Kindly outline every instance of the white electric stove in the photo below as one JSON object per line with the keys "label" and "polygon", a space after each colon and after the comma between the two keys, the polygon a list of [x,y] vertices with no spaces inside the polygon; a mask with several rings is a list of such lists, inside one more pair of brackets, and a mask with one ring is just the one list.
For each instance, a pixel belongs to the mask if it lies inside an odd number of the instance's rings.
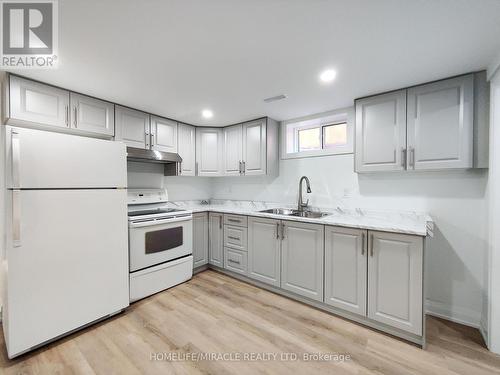
{"label": "white electric stove", "polygon": [[129,248],[130,262],[130,301],[133,302],[188,280],[192,277],[193,261],[192,252],[193,240],[192,215],[191,211],[167,207],[168,197],[166,189],[128,189]]}

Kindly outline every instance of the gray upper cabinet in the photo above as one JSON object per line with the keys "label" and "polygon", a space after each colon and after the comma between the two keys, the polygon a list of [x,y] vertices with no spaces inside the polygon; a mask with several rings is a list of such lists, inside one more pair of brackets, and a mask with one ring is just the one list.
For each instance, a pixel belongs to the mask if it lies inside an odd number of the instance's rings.
{"label": "gray upper cabinet", "polygon": [[74,93],[70,93],[71,120],[71,126],[72,128],[87,132],[112,137],[114,134],[115,127],[114,114],[114,104],[90,97]]}
{"label": "gray upper cabinet", "polygon": [[355,104],[356,114],[356,145],[355,149],[356,167],[356,172],[387,171],[405,170],[406,134],[406,89],[386,94],[357,100]]}
{"label": "gray upper cabinet", "polygon": [[115,109],[115,140],[122,141],[128,146],[133,147],[146,149],[150,149],[150,115],[146,113],[127,108],[126,107],[116,106]]}
{"label": "gray upper cabinet", "polygon": [[178,136],[178,141],[177,145],[179,154],[182,159],[181,168],[180,166],[179,174],[183,176],[196,176],[196,159],[195,144],[196,140],[195,127],[190,125],[179,123],[177,132]]}
{"label": "gray upper cabinet", "polygon": [[8,103],[7,110],[8,123],[14,125],[20,125],[33,124],[37,126],[42,126],[64,128],[70,128],[69,105],[70,95],[68,91],[11,75],[9,77],[9,92],[7,96]]}
{"label": "gray upper cabinet", "polygon": [[[267,172],[267,139],[266,132],[267,128],[266,123],[266,118],[242,124],[242,138],[243,136],[242,145],[242,159],[243,163],[242,168],[243,174],[250,176],[251,175],[265,175]],[[276,153],[277,151],[277,143],[276,146]]]}
{"label": "gray upper cabinet", "polygon": [[408,89],[408,111],[407,115],[409,164],[408,169],[420,170],[422,169],[467,168],[473,167],[474,89],[474,75],[468,75]]}
{"label": "gray upper cabinet", "polygon": [[280,237],[280,220],[269,219],[253,217],[248,217],[248,276],[264,283],[279,287],[280,285],[281,254]]}
{"label": "gray upper cabinet", "polygon": [[196,154],[197,176],[223,176],[223,128],[208,128],[198,127],[196,130]]}
{"label": "gray upper cabinet", "polygon": [[235,176],[243,174],[242,165],[242,125],[240,124],[238,125],[230,126],[223,129],[223,133],[224,141],[223,145],[224,175],[229,176]]}
{"label": "gray upper cabinet", "polygon": [[281,272],[281,288],[309,298],[318,301],[323,301],[323,279],[324,257],[324,225],[304,223],[289,221],[282,221],[282,245]]}
{"label": "gray upper cabinet", "polygon": [[224,128],[224,142],[223,153],[224,175],[229,176],[244,175],[248,176],[263,175],[272,175],[276,173],[278,169],[278,125],[276,121],[268,118],[264,118]]}
{"label": "gray upper cabinet", "polygon": [[372,319],[417,335],[422,335],[423,283],[423,238],[417,236],[370,231],[369,235],[368,278],[368,317]]}
{"label": "gray upper cabinet", "polygon": [[178,125],[176,121],[171,120],[155,116],[151,116],[151,130],[150,134],[151,142],[151,149],[160,151],[167,152],[177,153],[177,145],[178,139],[177,137]]}
{"label": "gray upper cabinet", "polygon": [[224,265],[223,240],[223,214],[210,212],[209,215],[209,263],[222,268]]}
{"label": "gray upper cabinet", "polygon": [[417,86],[385,94],[355,100],[356,122],[355,166],[356,172],[393,171],[406,170],[429,170],[462,168],[487,168],[488,126],[487,82],[483,73],[475,73]]}
{"label": "gray upper cabinet", "polygon": [[329,305],[361,315],[366,317],[367,281],[367,231],[365,230],[329,226],[325,226],[325,290],[324,302]]}
{"label": "gray upper cabinet", "polygon": [[209,241],[208,218],[208,213],[197,213],[193,215],[193,266],[194,268],[202,266],[208,263],[208,247]]}

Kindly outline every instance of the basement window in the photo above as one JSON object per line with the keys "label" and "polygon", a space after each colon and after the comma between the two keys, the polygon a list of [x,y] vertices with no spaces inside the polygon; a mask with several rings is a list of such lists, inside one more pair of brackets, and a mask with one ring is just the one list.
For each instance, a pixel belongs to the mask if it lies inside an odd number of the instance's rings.
{"label": "basement window", "polygon": [[353,112],[352,107],[338,111],[334,111],[292,120],[284,121],[281,126],[282,134],[281,139],[282,159],[298,158],[353,153],[353,135],[352,116]]}

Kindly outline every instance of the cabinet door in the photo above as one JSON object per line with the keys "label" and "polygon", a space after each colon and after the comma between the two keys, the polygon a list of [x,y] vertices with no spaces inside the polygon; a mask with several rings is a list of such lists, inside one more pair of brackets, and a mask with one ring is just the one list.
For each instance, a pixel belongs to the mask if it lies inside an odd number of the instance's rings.
{"label": "cabinet door", "polygon": [[150,149],[150,118],[149,114],[123,107],[117,106],[115,108],[116,121],[115,124],[115,140],[122,141],[128,146],[133,147],[146,149]]}
{"label": "cabinet door", "polygon": [[357,100],[355,104],[356,112],[356,143],[355,147],[356,167],[356,172],[385,171],[404,170],[406,166],[406,89],[400,91]]}
{"label": "cabinet door", "polygon": [[28,122],[57,127],[61,127],[65,128],[69,127],[69,92],[61,89],[17,77],[10,75],[10,95],[9,99],[10,107],[10,119],[15,120],[10,123],[15,124],[16,121],[23,122]]}
{"label": "cabinet door", "polygon": [[86,96],[74,93],[70,93],[71,120],[71,127],[80,130],[110,137],[114,135],[114,128],[115,124],[114,119],[114,104]]}
{"label": "cabinet door", "polygon": [[243,124],[242,128],[243,132],[243,173],[246,175],[265,175],[267,171],[267,153],[266,120],[264,119]]}
{"label": "cabinet door", "polygon": [[303,223],[288,221],[283,221],[282,238],[281,287],[284,289],[309,298],[323,302],[324,236],[324,225]]}
{"label": "cabinet door", "polygon": [[248,222],[248,276],[259,281],[278,287],[280,286],[280,276],[281,240],[279,239],[281,222],[277,220],[253,217],[249,217]]}
{"label": "cabinet door", "polygon": [[194,268],[204,265],[208,263],[208,246],[209,242],[208,219],[208,213],[198,213],[193,215],[193,264]]}
{"label": "cabinet door", "polygon": [[407,116],[408,132],[409,169],[421,170],[426,169],[461,168],[473,168],[473,118],[474,78],[472,74],[466,76],[450,79],[408,89],[408,112]]}
{"label": "cabinet door", "polygon": [[196,128],[196,152],[197,174],[199,176],[219,176],[223,175],[222,159],[223,147],[223,129],[205,128]]}
{"label": "cabinet door", "polygon": [[423,238],[417,236],[369,231],[368,283],[368,317],[372,319],[417,335],[422,335],[422,327],[423,251]]}
{"label": "cabinet door", "polygon": [[223,261],[223,215],[218,213],[210,213],[209,216],[209,263],[222,268],[224,266]]}
{"label": "cabinet door", "polygon": [[240,175],[242,171],[241,169],[242,165],[242,125],[234,125],[223,129],[224,137],[224,148],[223,152],[224,168],[224,175]]}
{"label": "cabinet door", "polygon": [[151,119],[151,149],[161,151],[168,152],[177,153],[177,122],[168,119],[152,116]]}
{"label": "cabinet door", "polygon": [[325,293],[324,302],[329,305],[362,315],[366,317],[367,279],[367,231],[365,230],[326,226],[325,231]]}
{"label": "cabinet door", "polygon": [[195,127],[190,125],[182,124],[178,124],[178,152],[182,160],[180,171],[180,175],[187,176],[195,176],[195,162],[196,164],[195,157],[196,159],[195,150]]}

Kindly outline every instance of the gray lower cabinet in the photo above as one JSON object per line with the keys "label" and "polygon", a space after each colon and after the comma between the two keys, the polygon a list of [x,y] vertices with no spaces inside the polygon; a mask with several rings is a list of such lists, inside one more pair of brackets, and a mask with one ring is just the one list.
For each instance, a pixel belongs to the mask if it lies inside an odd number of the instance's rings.
{"label": "gray lower cabinet", "polygon": [[[209,235],[209,263],[255,280],[360,316],[373,322],[382,323],[379,329],[386,330],[390,327],[421,337],[423,333],[423,266],[424,236],[392,233],[266,218],[210,213],[208,217]],[[198,220],[195,224],[195,236],[203,239]]]}
{"label": "gray lower cabinet", "polygon": [[287,221],[282,221],[282,238],[281,245],[282,249],[281,266],[281,288],[318,301],[323,301],[323,277],[324,255],[324,225]]}
{"label": "gray lower cabinet", "polygon": [[231,271],[242,274],[247,275],[247,252],[243,251],[225,247],[224,250],[224,268]]}
{"label": "gray lower cabinet", "polygon": [[197,213],[193,215],[193,266],[194,268],[202,266],[208,263],[208,248],[209,244],[208,217],[208,213]]}
{"label": "gray lower cabinet", "polygon": [[211,264],[222,268],[224,265],[223,236],[223,214],[219,213],[214,213],[210,212],[209,215],[209,264]]}
{"label": "gray lower cabinet", "polygon": [[368,247],[368,318],[406,331],[418,335],[422,335],[423,329],[422,324],[423,294],[423,237],[417,236],[382,232],[370,231]]}
{"label": "gray lower cabinet", "polygon": [[280,286],[281,250],[281,241],[279,237],[281,220],[278,220],[254,217],[248,217],[248,276],[256,280],[278,287]]}
{"label": "gray lower cabinet", "polygon": [[325,226],[325,265],[324,292],[325,290],[324,302],[331,306],[364,316],[366,316],[367,288],[367,231],[365,230],[330,226]]}

